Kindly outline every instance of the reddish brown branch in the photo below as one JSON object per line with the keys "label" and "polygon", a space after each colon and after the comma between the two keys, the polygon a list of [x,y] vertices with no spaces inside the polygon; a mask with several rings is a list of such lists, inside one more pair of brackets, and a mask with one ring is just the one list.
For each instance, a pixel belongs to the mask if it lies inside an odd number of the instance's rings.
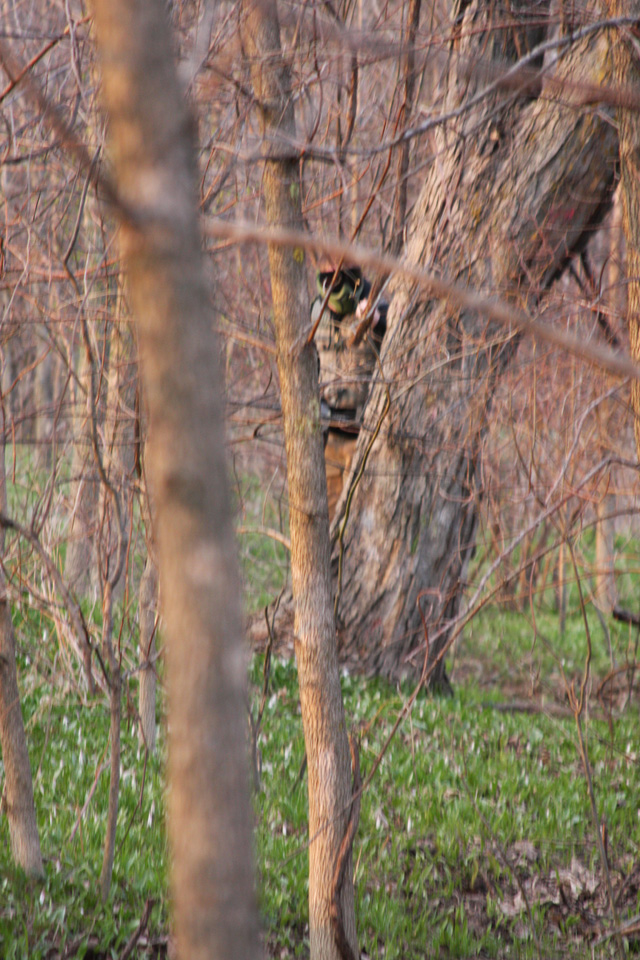
{"label": "reddish brown branch", "polygon": [[132,955],[139,940],[147,928],[150,918],[152,910],[156,902],[154,899],[150,898],[146,900],[140,921],[137,928],[132,934],[120,955],[119,960],[126,960]]}

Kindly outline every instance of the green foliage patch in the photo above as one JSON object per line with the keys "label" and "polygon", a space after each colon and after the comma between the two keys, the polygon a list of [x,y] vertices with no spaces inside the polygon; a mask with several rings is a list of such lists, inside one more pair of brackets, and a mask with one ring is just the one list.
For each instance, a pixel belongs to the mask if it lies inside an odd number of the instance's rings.
{"label": "green foliage patch", "polygon": [[[447,699],[420,694],[412,712],[401,725],[364,796],[354,855],[358,932],[364,957],[379,960],[432,957],[606,957],[613,954],[610,911],[575,722],[564,693],[562,670],[569,682],[582,678],[587,647],[580,613],[573,609],[561,640],[554,611],[539,611],[535,627],[524,615],[491,607],[470,623],[449,662],[455,694]],[[160,736],[158,754],[144,762],[126,697],[123,706],[121,801],[112,893],[106,908],[99,902],[98,885],[107,810],[109,715],[105,699],[82,696],[65,678],[46,618],[28,607],[14,614],[20,647],[20,676],[46,873],[44,885],[29,883],[11,864],[6,817],[0,821],[0,955],[2,959],[63,956],[119,957],[150,899],[154,901],[148,928],[137,947],[137,956],[166,956],[169,921],[167,885],[168,861],[164,828],[164,738]],[[268,955],[282,958],[308,955],[307,784],[295,663],[274,657],[269,673],[264,712],[252,754],[259,898]],[[599,820],[606,824],[608,863],[621,921],[640,912],[640,869],[638,865],[640,779],[637,714],[638,699],[630,674],[624,673],[620,696],[598,700],[594,694],[611,667],[611,654],[623,663],[632,640],[628,628],[609,622],[611,650],[592,611],[592,672],[582,721]],[[372,769],[412,689],[342,674],[348,726],[358,732],[363,776]],[[264,657],[255,656],[249,672],[254,725],[262,696]],[[630,935],[624,948],[631,954],[640,950],[639,940]]]}
{"label": "green foliage patch", "polygon": [[[610,956],[612,941],[596,942],[611,922],[574,716],[561,703],[532,714],[500,709],[505,697],[475,680],[457,684],[454,672],[455,695],[451,698],[419,697],[410,717],[403,723],[363,798],[360,824],[354,851],[357,911],[361,950],[369,958],[470,957],[525,957],[550,956]],[[262,912],[275,956],[307,955],[307,885],[306,780],[303,775],[304,746],[293,662],[275,662],[259,742],[259,789],[256,796]],[[622,920],[640,908],[638,856],[640,780],[636,710],[608,716],[591,702],[582,719],[599,818],[606,822],[609,866]],[[365,778],[387,740],[394,721],[411,689],[392,690],[386,683],[344,675],[343,688],[349,725],[360,732],[361,762]],[[502,619],[505,663],[531,649],[531,637],[508,631]],[[473,638],[495,639],[496,615],[493,611],[475,622]],[[568,644],[566,663],[578,669],[581,651]],[[262,683],[260,657],[252,671],[256,691]],[[464,667],[465,640],[456,660]],[[639,945],[632,938],[626,944],[632,953]],[[520,887],[529,899],[530,917]]]}
{"label": "green foliage patch", "polygon": [[138,744],[136,731],[130,717],[123,722],[120,801],[112,893],[106,906],[100,903],[98,881],[102,860],[109,787],[109,712],[107,700],[100,695],[93,699],[82,696],[65,682],[48,655],[52,646],[43,633],[46,621],[33,611],[17,617],[21,652],[19,670],[23,696],[22,701],[34,783],[34,794],[46,875],[43,885],[30,881],[12,865],[6,816],[0,820],[0,956],[4,958],[43,958],[57,955],[118,957],[139,922],[147,899],[154,901],[145,942],[167,944],[167,858],[164,825],[164,759],[162,741],[157,754],[147,759]]}

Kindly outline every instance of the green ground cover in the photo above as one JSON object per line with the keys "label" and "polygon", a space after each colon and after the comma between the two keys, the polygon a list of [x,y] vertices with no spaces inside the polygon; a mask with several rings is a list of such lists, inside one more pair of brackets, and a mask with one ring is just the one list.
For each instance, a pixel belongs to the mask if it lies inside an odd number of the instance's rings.
{"label": "green ground cover", "polygon": [[[581,681],[589,648],[576,585],[569,590],[569,614],[562,636],[551,594],[540,597],[534,614],[492,605],[472,620],[449,658],[453,697],[420,696],[389,746],[364,796],[354,854],[358,928],[363,957],[378,960],[454,957],[605,957],[615,954],[610,905],[578,736],[565,685]],[[109,715],[105,699],[79,693],[67,679],[50,621],[25,600],[13,613],[19,645],[20,679],[46,873],[44,885],[30,883],[11,865],[6,817],[0,817],[0,958],[121,957],[148,904],[150,917],[133,956],[166,957],[169,947],[168,857],[164,831],[164,768],[163,703],[158,706],[159,749],[150,759],[139,748],[134,724],[135,672],[128,683],[123,726],[121,799],[112,894],[104,907],[97,893],[107,808]],[[295,664],[275,656],[268,671],[264,712],[252,749],[259,896],[267,955],[285,958],[308,955],[306,777]],[[585,708],[580,718],[597,810],[598,829],[604,831],[609,879],[621,923],[640,914],[640,780],[637,677],[629,665],[637,660],[637,630],[598,616],[586,597],[591,656]],[[371,771],[412,689],[343,674],[342,683],[349,726],[358,734],[363,776]],[[241,542],[245,578],[255,610],[279,589],[287,568],[284,547],[251,532]],[[264,655],[256,655],[249,666],[253,731],[264,689]],[[248,527],[278,526],[279,517],[246,511],[241,521]],[[640,925],[637,918],[624,942],[625,953],[640,953]],[[620,580],[624,602],[634,609],[632,570]],[[129,608],[124,631],[135,630],[135,615]],[[135,635],[124,639],[135,650]]]}

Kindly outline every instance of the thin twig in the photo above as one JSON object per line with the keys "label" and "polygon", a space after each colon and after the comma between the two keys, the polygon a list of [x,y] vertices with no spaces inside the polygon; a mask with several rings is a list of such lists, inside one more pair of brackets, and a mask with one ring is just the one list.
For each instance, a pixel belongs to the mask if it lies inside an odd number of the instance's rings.
{"label": "thin twig", "polygon": [[241,525],[236,528],[237,535],[246,535],[255,534],[268,537],[284,546],[288,552],[291,552],[291,543],[290,539],[280,532],[272,528],[261,526],[245,526]]}
{"label": "thin twig", "polygon": [[118,960],[127,960],[132,954],[140,938],[147,928],[152,910],[156,903],[156,899],[150,898],[146,900],[140,921],[137,928],[132,934],[120,955]]}
{"label": "thin twig", "polygon": [[[109,764],[108,760],[100,763],[96,772],[93,783],[88,793],[84,804],[70,833],[68,842],[72,841],[77,831],[89,805],[97,787],[101,775]],[[103,756],[106,751],[105,749]]]}

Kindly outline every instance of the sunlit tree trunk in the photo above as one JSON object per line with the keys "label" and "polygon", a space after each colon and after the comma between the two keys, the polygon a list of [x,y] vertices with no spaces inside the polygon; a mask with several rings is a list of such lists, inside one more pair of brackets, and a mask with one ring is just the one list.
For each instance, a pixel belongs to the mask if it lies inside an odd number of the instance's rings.
{"label": "sunlit tree trunk", "polygon": [[[640,361],[640,117],[637,110],[621,108],[618,113],[620,163],[620,185],[622,205],[622,219],[626,243],[627,309],[631,354],[636,361]],[[637,89],[640,85],[640,56],[638,52],[639,30],[626,27],[612,32],[611,38],[615,67],[616,80],[620,86]],[[606,0],[605,8],[612,16],[640,18],[640,0]],[[640,381],[633,380],[631,392],[637,455],[640,459]]]}
{"label": "sunlit tree trunk", "polygon": [[184,960],[211,958],[249,960],[259,956],[251,848],[251,816],[246,758],[245,667],[239,581],[225,462],[220,357],[204,275],[196,211],[196,176],[192,127],[177,78],[164,3],[159,0],[94,0],[95,23],[102,65],[104,97],[110,120],[114,164],[124,220],[123,245],[133,312],[139,327],[140,359],[150,419],[147,461],[152,482],[166,635],[169,759],[169,831],[172,849],[172,884],[177,953]]}
{"label": "sunlit tree trunk", "polygon": [[[295,615],[295,645],[308,767],[309,801],[309,903],[311,960],[342,960],[331,916],[333,876],[348,817],[351,795],[351,768],[337,656],[330,564],[329,525],[315,344],[305,343],[304,332],[309,329],[310,309],[304,252],[270,245],[269,257],[287,463],[290,519],[292,581]],[[263,123],[265,164],[262,185],[268,224],[300,229],[302,222],[299,166],[296,159],[276,159],[282,144],[296,140],[296,127],[290,77],[282,52],[276,3],[272,0],[246,1],[243,40],[250,59],[253,86]],[[342,927],[353,954],[357,955],[353,886],[350,862],[340,896]]]}

